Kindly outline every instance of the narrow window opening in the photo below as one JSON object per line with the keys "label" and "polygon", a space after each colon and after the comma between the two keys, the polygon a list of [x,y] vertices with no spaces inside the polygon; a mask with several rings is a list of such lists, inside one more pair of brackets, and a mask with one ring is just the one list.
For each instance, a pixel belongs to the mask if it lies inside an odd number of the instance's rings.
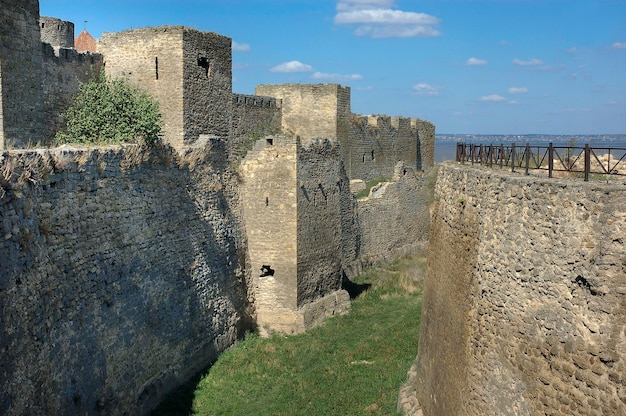
{"label": "narrow window opening", "polygon": [[205,75],[207,76],[208,79],[209,69],[209,62],[208,58],[204,57],[198,57],[198,66],[203,67],[205,71]]}
{"label": "narrow window opening", "polygon": [[45,25],[45,24],[43,21],[41,24],[41,28],[43,29]]}
{"label": "narrow window opening", "polygon": [[265,199],[265,206],[268,207],[269,205],[269,199],[267,196]]}
{"label": "narrow window opening", "polygon": [[371,160],[373,161],[375,160],[375,156],[374,151],[373,149],[371,152]]}
{"label": "narrow window opening", "polygon": [[268,145],[273,145],[274,143],[273,139],[271,138],[267,138],[266,141]]}
{"label": "narrow window opening", "polygon": [[274,276],[275,272],[276,271],[269,266],[271,265],[263,265],[262,264],[260,277]]}
{"label": "narrow window opening", "polygon": [[365,163],[366,156],[364,153],[362,157],[362,162]]}
{"label": "narrow window opening", "polygon": [[159,78],[159,68],[158,57],[155,57],[155,72],[156,80],[160,79]]}

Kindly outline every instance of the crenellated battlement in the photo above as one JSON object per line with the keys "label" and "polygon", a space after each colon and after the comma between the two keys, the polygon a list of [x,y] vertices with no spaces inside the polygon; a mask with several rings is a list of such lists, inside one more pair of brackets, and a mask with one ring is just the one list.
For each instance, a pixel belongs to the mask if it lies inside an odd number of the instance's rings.
{"label": "crenellated battlement", "polygon": [[233,93],[233,105],[245,105],[258,107],[273,108],[281,108],[282,101],[273,97],[252,95],[240,94]]}

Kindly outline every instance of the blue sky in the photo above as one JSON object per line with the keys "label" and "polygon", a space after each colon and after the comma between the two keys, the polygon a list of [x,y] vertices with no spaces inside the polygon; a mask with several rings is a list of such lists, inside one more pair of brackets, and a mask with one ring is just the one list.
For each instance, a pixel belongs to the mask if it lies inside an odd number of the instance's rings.
{"label": "blue sky", "polygon": [[148,26],[183,25],[228,36],[233,39],[233,92],[252,94],[256,85],[267,83],[337,83],[352,87],[352,112],[362,114],[387,114],[422,118],[435,123],[438,133],[507,134],[626,134],[626,0],[300,0],[296,1],[262,0],[40,0],[41,14],[75,22],[77,35],[85,26],[96,39],[103,33]]}

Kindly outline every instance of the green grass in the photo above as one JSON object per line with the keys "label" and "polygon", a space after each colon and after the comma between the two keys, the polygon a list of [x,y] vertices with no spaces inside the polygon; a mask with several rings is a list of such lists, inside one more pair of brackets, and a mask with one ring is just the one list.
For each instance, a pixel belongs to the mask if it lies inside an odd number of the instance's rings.
{"label": "green grass", "polygon": [[377,185],[384,182],[388,182],[391,178],[387,177],[378,177],[371,180],[366,184],[366,188],[356,194],[355,197],[358,199],[360,199],[368,197],[372,188]]}
{"label": "green grass", "polygon": [[252,333],[222,355],[204,376],[179,391],[172,400],[162,405],[154,414],[166,415],[395,415],[398,393],[417,352],[421,305],[421,283],[425,266],[425,255],[421,253],[371,269],[353,282],[362,288],[372,285],[353,300],[351,313],[329,319],[322,325],[303,334],[294,336],[275,335],[264,339]]}

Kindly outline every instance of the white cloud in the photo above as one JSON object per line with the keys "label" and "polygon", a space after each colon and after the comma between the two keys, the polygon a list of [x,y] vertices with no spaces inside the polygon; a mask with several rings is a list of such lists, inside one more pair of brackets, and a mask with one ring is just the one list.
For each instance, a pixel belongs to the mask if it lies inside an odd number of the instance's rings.
{"label": "white cloud", "polygon": [[337,7],[338,12],[335,16],[334,23],[338,25],[356,25],[355,35],[360,36],[366,36],[374,38],[401,37],[432,37],[439,36],[440,32],[436,28],[440,22],[439,18],[423,13],[391,9],[396,1],[388,0],[339,0]]}
{"label": "white cloud", "polygon": [[234,41],[232,41],[232,50],[235,51],[246,52],[250,51],[250,45],[245,43],[241,44],[238,43]]}
{"label": "white cloud", "polygon": [[526,87],[511,87],[506,91],[510,94],[523,94],[528,92],[528,88]]}
{"label": "white cloud", "polygon": [[296,60],[293,61],[285,62],[270,69],[271,72],[288,73],[311,72],[313,71],[313,67],[307,64],[302,63]]}
{"label": "white cloud", "polygon": [[479,99],[480,101],[487,102],[503,102],[508,100],[504,97],[496,94],[492,94],[494,95],[483,96]]}
{"label": "white cloud", "polygon": [[479,59],[474,57],[472,57],[467,60],[466,65],[471,66],[482,66],[487,65],[488,61],[486,60]]}
{"label": "white cloud", "polygon": [[572,54],[576,53],[577,49],[578,48],[574,46],[566,50],[566,53],[571,54]]}
{"label": "white cloud", "polygon": [[614,42],[611,46],[611,48],[616,49],[626,49],[626,42]]}
{"label": "white cloud", "polygon": [[542,65],[543,61],[536,58],[533,58],[527,61],[524,61],[517,58],[516,57],[513,61],[514,64],[520,66],[531,66]]}
{"label": "white cloud", "polygon": [[420,83],[416,84],[412,87],[414,91],[415,91],[417,95],[426,96],[435,96],[439,95],[440,87],[431,85],[426,83]]}
{"label": "white cloud", "polygon": [[312,76],[313,79],[322,80],[322,79],[326,80],[345,81],[350,81],[359,80],[363,79],[362,75],[358,74],[346,74],[348,75],[329,73],[315,72]]}

